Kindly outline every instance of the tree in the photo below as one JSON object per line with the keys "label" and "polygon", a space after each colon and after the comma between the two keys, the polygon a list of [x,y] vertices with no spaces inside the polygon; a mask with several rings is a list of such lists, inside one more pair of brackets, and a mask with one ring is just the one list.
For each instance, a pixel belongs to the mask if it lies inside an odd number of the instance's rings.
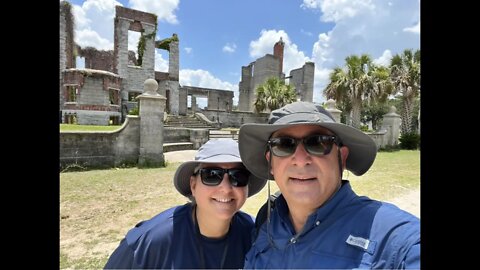
{"label": "tree", "polygon": [[256,98],[254,102],[254,107],[256,112],[261,112],[267,109],[272,111],[297,100],[297,96],[293,86],[284,84],[285,82],[276,77],[272,77],[267,79],[264,83],[258,86],[256,90]]}
{"label": "tree", "polygon": [[370,121],[372,122],[372,129],[374,130],[378,130],[378,127],[379,128],[384,115],[389,112],[388,111],[389,107],[387,103],[388,102],[379,103],[381,102],[372,102],[368,104],[365,102],[363,105],[363,109],[361,113],[363,123],[366,124]]}
{"label": "tree", "polygon": [[389,70],[385,67],[376,66],[368,55],[364,54],[359,57],[355,55],[345,57],[346,65],[344,69],[337,67],[330,73],[330,82],[323,92],[327,99],[334,98],[340,105],[339,107],[351,108],[352,121],[351,125],[357,128],[361,127],[361,115],[362,101],[365,100],[367,102],[379,100],[385,100],[392,88],[389,79]]}
{"label": "tree", "polygon": [[414,132],[412,126],[414,113],[413,112],[415,104],[415,100],[420,94],[420,50],[412,51],[412,49],[407,49],[400,55],[395,55],[391,60],[390,68],[391,70],[391,79],[395,87],[394,94],[399,93],[401,94],[403,106],[401,112],[401,134],[408,134]]}

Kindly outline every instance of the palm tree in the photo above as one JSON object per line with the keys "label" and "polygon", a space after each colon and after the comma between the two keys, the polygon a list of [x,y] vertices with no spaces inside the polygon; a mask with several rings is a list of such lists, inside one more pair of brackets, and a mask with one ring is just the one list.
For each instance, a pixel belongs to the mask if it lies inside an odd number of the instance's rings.
{"label": "palm tree", "polygon": [[330,82],[323,92],[327,99],[332,98],[343,104],[346,108],[351,107],[351,111],[352,121],[351,125],[360,129],[361,121],[361,115],[362,101],[366,100],[367,102],[385,99],[388,94],[391,90],[391,85],[389,82],[389,72],[387,68],[374,65],[371,59],[368,55],[364,54],[359,57],[355,55],[346,57],[346,66],[344,69],[337,67],[330,73]]}
{"label": "palm tree", "polygon": [[412,133],[413,113],[415,99],[419,96],[420,92],[420,50],[416,50],[414,54],[412,49],[405,49],[402,55],[395,55],[391,60],[390,68],[391,70],[391,79],[395,87],[394,94],[401,93],[403,102],[403,109],[401,112],[401,134],[407,134]]}
{"label": "palm tree", "polygon": [[256,90],[256,98],[254,102],[255,112],[261,112],[267,109],[271,111],[279,108],[285,105],[293,102],[297,100],[297,95],[295,91],[293,86],[284,84],[285,82],[276,77],[272,77],[267,79],[264,83],[258,86]]}

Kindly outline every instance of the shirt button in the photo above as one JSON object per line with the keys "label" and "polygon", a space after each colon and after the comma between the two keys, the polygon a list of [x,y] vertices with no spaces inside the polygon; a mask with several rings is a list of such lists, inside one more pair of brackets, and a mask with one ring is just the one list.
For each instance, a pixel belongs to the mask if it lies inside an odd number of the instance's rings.
{"label": "shirt button", "polygon": [[320,221],[316,220],[318,221],[315,222],[316,226],[320,225]]}
{"label": "shirt button", "polygon": [[292,237],[290,240],[291,243],[296,243],[296,241],[295,237]]}

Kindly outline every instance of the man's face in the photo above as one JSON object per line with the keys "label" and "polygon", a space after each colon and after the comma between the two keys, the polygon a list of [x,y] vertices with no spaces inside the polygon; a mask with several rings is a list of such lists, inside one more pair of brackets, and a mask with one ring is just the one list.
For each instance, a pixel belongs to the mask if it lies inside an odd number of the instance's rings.
{"label": "man's face", "polygon": [[[278,186],[290,207],[301,207],[306,210],[311,211],[321,206],[339,187],[341,183],[341,179],[338,161],[338,149],[335,143],[329,154],[321,156],[316,156],[308,153],[305,148],[301,142],[291,156],[279,157],[272,154],[271,173],[273,175]],[[307,136],[316,134],[327,135],[334,135],[331,131],[321,127],[313,125],[297,125],[279,130],[272,135],[272,138],[281,137],[303,138]],[[342,146],[342,164],[344,164],[348,154],[348,149]],[[266,155],[268,161],[269,155],[269,151]]]}

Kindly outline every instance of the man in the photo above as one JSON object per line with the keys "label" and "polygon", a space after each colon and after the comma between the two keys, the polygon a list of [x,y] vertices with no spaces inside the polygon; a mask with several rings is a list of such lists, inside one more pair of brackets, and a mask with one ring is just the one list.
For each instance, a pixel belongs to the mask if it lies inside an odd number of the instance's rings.
{"label": "man", "polygon": [[331,269],[374,268],[389,269],[420,268],[420,230],[419,219],[391,204],[374,200],[356,195],[347,180],[342,180],[343,169],[347,169],[356,175],[361,175],[368,171],[376,156],[376,144],[369,136],[354,128],[334,121],[333,117],[323,108],[307,102],[294,102],[271,112],[268,124],[245,124],[240,128],[239,137],[240,155],[247,169],[260,178],[274,179],[282,194],[277,198],[266,222],[261,226],[255,241],[246,256],[245,268],[327,268]]}

